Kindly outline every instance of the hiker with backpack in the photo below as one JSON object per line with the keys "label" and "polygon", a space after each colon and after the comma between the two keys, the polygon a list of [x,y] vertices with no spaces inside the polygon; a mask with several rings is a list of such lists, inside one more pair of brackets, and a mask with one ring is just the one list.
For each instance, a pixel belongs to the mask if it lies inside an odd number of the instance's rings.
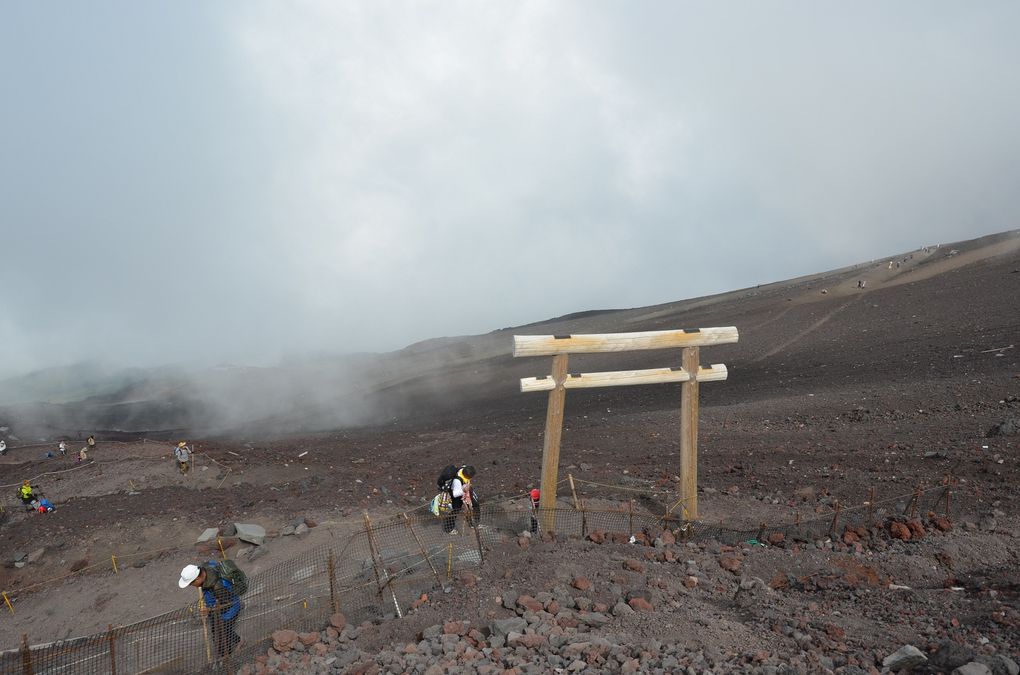
{"label": "hiker with backpack", "polygon": [[474,467],[470,465],[463,465],[459,467],[450,464],[441,473],[437,481],[437,485],[441,492],[450,495],[450,508],[444,517],[443,524],[444,531],[450,534],[457,535],[456,520],[458,514],[466,506],[468,510],[468,522],[474,526],[472,522],[477,517],[479,506],[478,501],[472,490],[471,481],[476,472]]}
{"label": "hiker with backpack", "polygon": [[191,450],[185,441],[180,441],[174,451],[180,473],[184,475],[188,473],[190,466]]}
{"label": "hiker with backpack", "polygon": [[212,632],[218,658],[222,658],[233,652],[242,641],[234,628],[243,606],[240,597],[247,591],[248,585],[246,574],[231,560],[226,559],[221,561],[210,561],[200,566],[192,564],[183,567],[179,581],[180,588],[194,586],[201,590],[203,598],[202,613],[212,616]]}

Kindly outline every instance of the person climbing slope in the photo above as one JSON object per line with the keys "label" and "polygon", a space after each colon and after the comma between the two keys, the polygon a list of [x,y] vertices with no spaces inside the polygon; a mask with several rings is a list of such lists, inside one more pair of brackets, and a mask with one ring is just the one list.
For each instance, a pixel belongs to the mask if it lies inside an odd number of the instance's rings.
{"label": "person climbing slope", "polygon": [[231,559],[222,561],[210,561],[200,566],[189,564],[182,569],[178,586],[183,589],[193,585],[201,590],[203,598],[203,606],[200,610],[211,617],[213,639],[217,652],[217,656],[221,658],[233,652],[242,641],[234,628],[243,607],[240,597],[247,589],[247,577]]}
{"label": "person climbing slope", "polygon": [[447,492],[451,498],[452,508],[448,515],[444,518],[443,527],[447,533],[456,534],[456,520],[457,516],[465,506],[473,512],[467,519],[471,522],[472,516],[477,517],[478,502],[473,493],[471,481],[475,474],[475,468],[470,465],[463,465],[459,468],[454,465],[449,465],[441,473],[437,481],[437,485],[441,491]]}

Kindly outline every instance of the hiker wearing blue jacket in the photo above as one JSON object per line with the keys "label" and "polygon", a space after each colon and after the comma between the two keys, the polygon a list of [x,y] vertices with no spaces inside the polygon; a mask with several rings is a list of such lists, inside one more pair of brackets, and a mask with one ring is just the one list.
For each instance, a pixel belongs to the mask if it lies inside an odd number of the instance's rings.
{"label": "hiker wearing blue jacket", "polygon": [[179,582],[180,589],[193,586],[201,589],[204,602],[203,612],[212,617],[212,632],[217,651],[217,656],[221,658],[233,652],[242,640],[234,628],[242,607],[241,600],[231,581],[219,572],[219,565],[213,560],[201,566],[191,564],[183,568]]}

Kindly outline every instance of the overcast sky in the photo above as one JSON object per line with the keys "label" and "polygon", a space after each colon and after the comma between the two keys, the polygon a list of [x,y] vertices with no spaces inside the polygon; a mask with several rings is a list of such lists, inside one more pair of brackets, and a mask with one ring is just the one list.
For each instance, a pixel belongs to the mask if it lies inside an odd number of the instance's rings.
{"label": "overcast sky", "polygon": [[293,353],[391,350],[426,337],[482,332],[574,311],[654,304],[816,272],[925,245],[1015,228],[1020,198],[1020,2],[745,3],[619,2],[257,2],[230,2],[6,2],[0,11],[0,375],[94,357],[140,366],[173,362],[266,364]]}

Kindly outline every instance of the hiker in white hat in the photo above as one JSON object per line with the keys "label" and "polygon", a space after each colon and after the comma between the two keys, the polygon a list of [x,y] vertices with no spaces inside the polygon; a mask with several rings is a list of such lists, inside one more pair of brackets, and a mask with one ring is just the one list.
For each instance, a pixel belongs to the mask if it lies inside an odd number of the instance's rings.
{"label": "hiker in white hat", "polygon": [[189,564],[182,569],[178,585],[183,589],[193,585],[201,590],[203,598],[203,606],[199,610],[212,617],[212,631],[218,657],[222,658],[235,650],[242,640],[234,628],[242,607],[240,596],[247,588],[247,577],[230,559],[219,562],[211,561],[200,566]]}

